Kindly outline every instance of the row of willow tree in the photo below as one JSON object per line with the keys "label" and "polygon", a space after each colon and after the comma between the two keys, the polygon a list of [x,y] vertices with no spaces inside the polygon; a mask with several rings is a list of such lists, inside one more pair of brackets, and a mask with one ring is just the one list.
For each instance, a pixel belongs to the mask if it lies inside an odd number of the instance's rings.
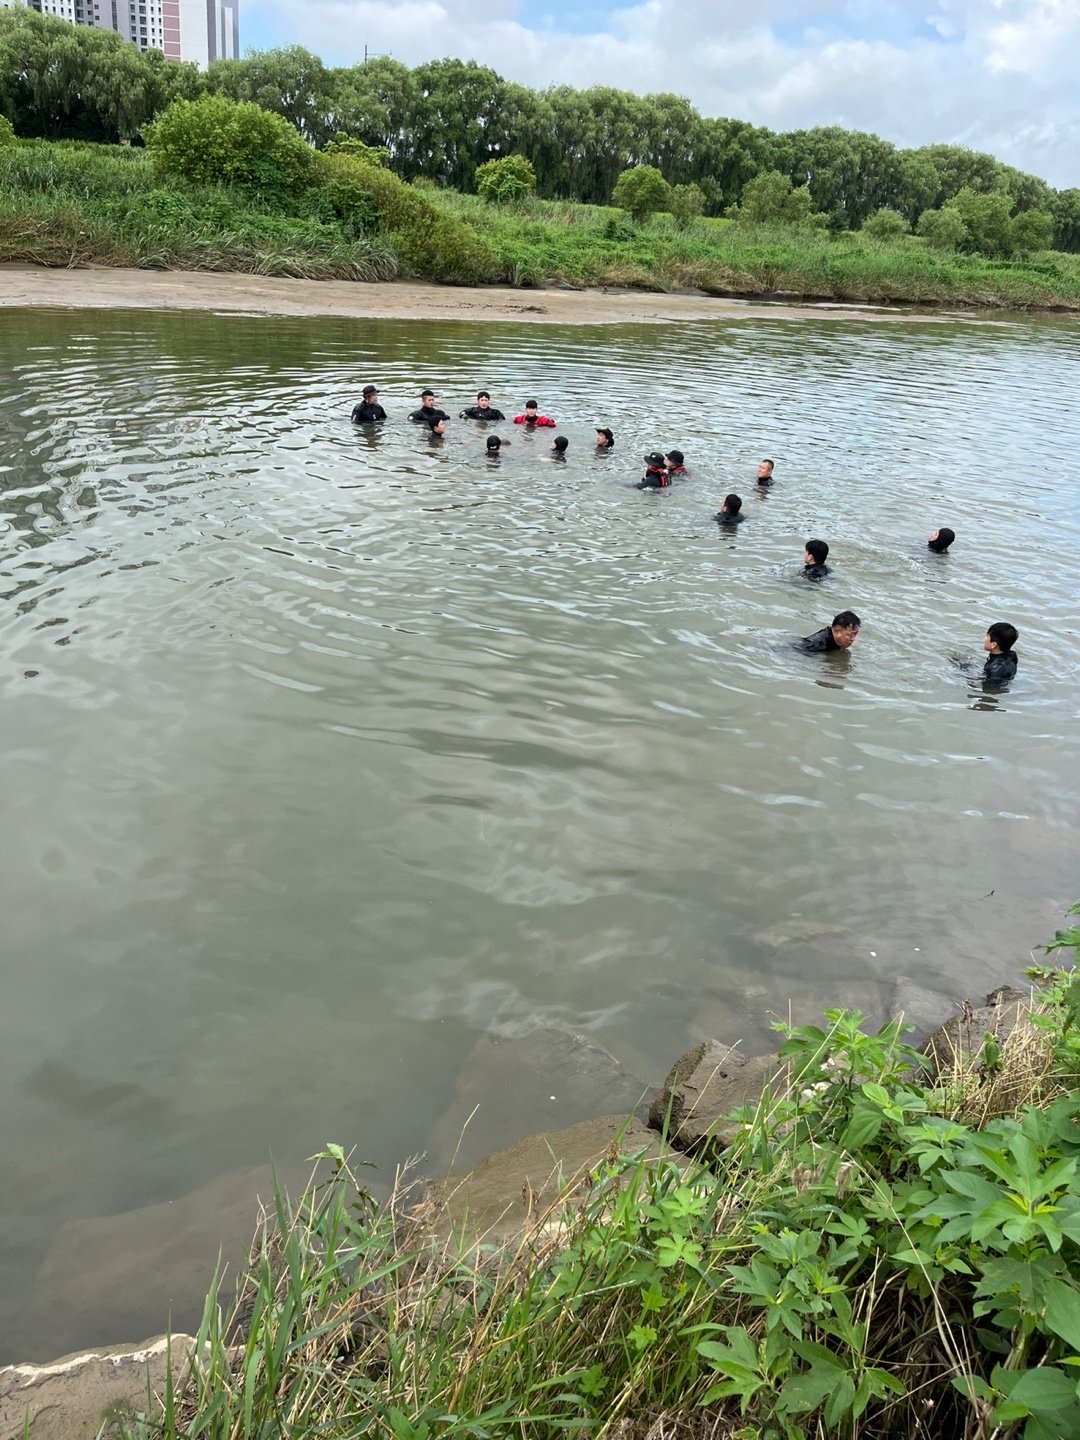
{"label": "row of willow tree", "polygon": [[0,108],[22,136],[129,141],[175,98],[194,98],[207,92],[253,102],[284,117],[317,149],[344,135],[387,150],[391,168],[406,181],[426,177],[440,185],[471,192],[479,164],[517,152],[533,165],[541,197],[607,205],[621,171],[636,165],[654,165],[672,185],[696,183],[705,195],[706,213],[717,215],[738,202],[748,180],[776,170],[810,189],[815,209],[827,215],[831,229],[857,229],[878,209],[889,206],[914,224],[923,210],[939,208],[963,189],[1008,194],[1015,212],[1036,209],[1054,215],[1057,248],[1080,251],[1080,190],[1054,191],[1044,180],[962,147],[944,144],[904,150],[871,134],[832,127],[777,133],[737,119],[703,117],[685,98],[672,94],[640,96],[605,86],[582,90],[560,85],[540,92],[505,80],[489,67],[451,58],[411,67],[383,56],[352,67],[332,68],[298,45],[213,63],[207,73],[127,44],[112,32],[79,27],[22,8],[0,11]]}

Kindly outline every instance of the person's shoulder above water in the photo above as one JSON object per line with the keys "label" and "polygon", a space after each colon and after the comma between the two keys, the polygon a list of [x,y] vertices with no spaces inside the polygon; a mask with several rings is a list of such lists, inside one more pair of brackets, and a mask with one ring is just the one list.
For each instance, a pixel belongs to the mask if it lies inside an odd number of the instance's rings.
{"label": "person's shoulder above water", "polygon": [[482,390],[477,393],[476,404],[459,412],[459,419],[502,421],[506,418],[503,412],[490,404],[490,394],[486,390]]}
{"label": "person's shoulder above water", "polygon": [[1007,622],[997,622],[990,625],[984,639],[984,650],[988,653],[983,672],[983,681],[993,685],[1005,685],[1015,676],[1018,666],[1018,658],[1012,649],[1019,635],[1016,627]]}
{"label": "person's shoulder above water", "polygon": [[741,524],[746,518],[742,512],[743,501],[739,495],[733,493],[726,496],[715,518],[720,525],[732,527]]}
{"label": "person's shoulder above water", "polygon": [[369,384],[364,387],[362,392],[363,398],[354,408],[351,417],[353,423],[362,424],[378,423],[383,421],[387,418],[385,410],[378,401],[378,391],[376,386]]}
{"label": "person's shoulder above water", "polygon": [[445,412],[435,406],[435,396],[433,391],[427,389],[422,392],[421,399],[421,407],[409,414],[408,419],[413,423],[429,424],[433,421],[444,420],[448,418]]}
{"label": "person's shoulder above water", "polygon": [[857,638],[862,622],[855,612],[848,610],[839,613],[829,625],[798,641],[798,648],[812,652],[827,652],[850,648]]}

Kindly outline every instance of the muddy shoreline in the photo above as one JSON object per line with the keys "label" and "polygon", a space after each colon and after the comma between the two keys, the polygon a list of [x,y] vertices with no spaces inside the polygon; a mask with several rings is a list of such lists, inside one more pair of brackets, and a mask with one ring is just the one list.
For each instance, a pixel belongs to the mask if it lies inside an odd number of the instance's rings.
{"label": "muddy shoreline", "polygon": [[924,309],[831,302],[796,303],[783,300],[718,298],[697,294],[661,294],[624,290],[515,289],[507,287],[452,287],[419,282],[362,283],[275,278],[241,274],[101,268],[54,269],[22,264],[0,264],[0,308],[17,307],[188,310],[283,316],[519,322],[555,325],[670,323],[716,319],[852,319],[926,323],[1003,318],[1004,312]]}

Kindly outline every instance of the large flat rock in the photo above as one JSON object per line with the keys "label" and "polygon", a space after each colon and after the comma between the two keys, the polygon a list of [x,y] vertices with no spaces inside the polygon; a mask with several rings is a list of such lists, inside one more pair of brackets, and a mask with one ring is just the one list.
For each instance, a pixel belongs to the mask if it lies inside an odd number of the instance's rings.
{"label": "large flat rock", "polygon": [[494,1243],[505,1243],[539,1221],[569,1181],[584,1178],[588,1171],[612,1151],[622,1155],[641,1155],[656,1162],[666,1153],[658,1135],[636,1120],[617,1114],[586,1121],[570,1127],[533,1134],[483,1159],[473,1170],[433,1183],[424,1198],[441,1209],[435,1232],[444,1238],[452,1232],[474,1234]]}
{"label": "large flat rock", "polygon": [[1018,1026],[1028,1025],[1032,1002],[1031,994],[1006,985],[987,995],[984,1004],[978,1007],[965,1005],[929,1036],[922,1048],[937,1075],[946,1075],[958,1069],[967,1069],[976,1061],[988,1035],[993,1034],[1002,1046]]}
{"label": "large flat rock", "polygon": [[195,1349],[196,1341],[187,1335],[175,1335],[168,1339],[159,1337],[136,1346],[106,1348],[74,1354],[43,1365],[21,1364],[0,1370],[0,1440],[23,1440],[24,1418],[28,1416],[30,1440],[96,1440],[104,1425],[120,1416],[153,1413],[160,1408],[170,1364],[175,1377],[181,1378]]}
{"label": "large flat rock", "polygon": [[698,1044],[677,1060],[649,1111],[649,1124],[655,1130],[667,1134],[672,1144],[680,1150],[704,1156],[714,1153],[730,1143],[739,1128],[726,1118],[735,1108],[758,1101],[781,1067],[777,1055],[747,1057],[735,1047],[714,1039],[708,1039]]}
{"label": "large flat rock", "polygon": [[429,1173],[465,1168],[491,1152],[512,1145],[526,1128],[564,1129],[601,1114],[632,1114],[640,1105],[649,1087],[625,1071],[617,1059],[589,1036],[547,1024],[517,1035],[492,1033],[481,1036],[465,1060],[457,1078],[454,1096],[433,1128],[427,1149]]}

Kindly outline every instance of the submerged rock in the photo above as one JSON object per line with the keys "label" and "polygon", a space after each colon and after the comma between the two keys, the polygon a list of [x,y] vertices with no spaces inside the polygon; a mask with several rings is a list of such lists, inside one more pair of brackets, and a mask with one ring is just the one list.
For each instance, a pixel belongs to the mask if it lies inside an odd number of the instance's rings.
{"label": "submerged rock", "polygon": [[20,1440],[24,1433],[24,1417],[28,1416],[30,1440],[94,1440],[102,1432],[107,1438],[112,1432],[108,1422],[140,1414],[160,1413],[169,1370],[180,1380],[197,1346],[191,1336],[176,1335],[146,1341],[137,1347],[121,1346],[73,1354],[43,1365],[23,1364],[0,1369],[0,1440]]}
{"label": "submerged rock", "polygon": [[739,1128],[726,1118],[734,1108],[757,1102],[780,1069],[780,1061],[775,1054],[747,1058],[737,1048],[709,1038],[692,1048],[675,1063],[650,1110],[648,1123],[656,1131],[666,1131],[671,1143],[681,1150],[693,1153],[708,1154],[729,1144]]}
{"label": "submerged rock", "polygon": [[1017,1027],[1026,1024],[1033,1004],[1031,994],[1006,984],[988,994],[983,1006],[975,1008],[968,1003],[929,1036],[921,1050],[931,1061],[934,1073],[941,1075],[966,1066],[978,1055],[988,1034],[994,1034],[1002,1046]]}

